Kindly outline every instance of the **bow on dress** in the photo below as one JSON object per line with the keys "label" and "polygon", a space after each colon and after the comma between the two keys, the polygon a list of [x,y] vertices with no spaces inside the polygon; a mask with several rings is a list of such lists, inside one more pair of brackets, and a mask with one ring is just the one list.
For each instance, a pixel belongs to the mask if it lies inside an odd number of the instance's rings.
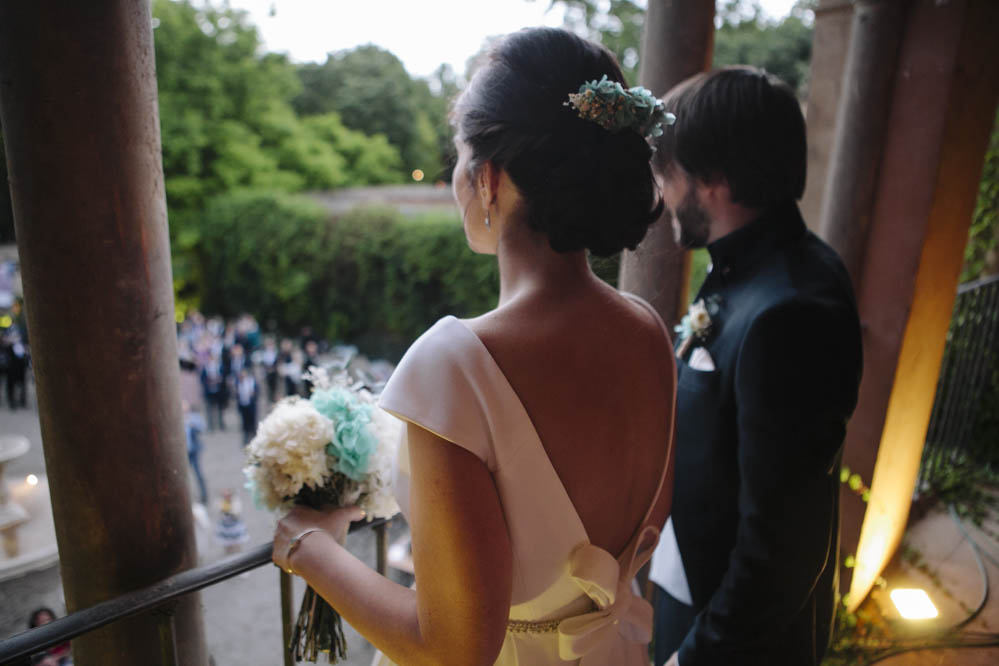
{"label": "bow on dress", "polygon": [[[646,644],[651,640],[653,613],[651,605],[632,591],[631,582],[637,572],[651,556],[652,548],[645,549],[640,556],[636,551],[631,552],[628,565],[623,577],[621,564],[607,551],[589,543],[583,543],[576,547],[569,558],[570,576],[596,606],[598,610],[562,620],[558,628],[560,658],[565,661],[587,657],[593,658],[593,663],[611,663],[598,660],[597,655],[613,652],[621,639],[630,644]],[[648,525],[634,546],[642,542],[646,533],[657,529]]]}

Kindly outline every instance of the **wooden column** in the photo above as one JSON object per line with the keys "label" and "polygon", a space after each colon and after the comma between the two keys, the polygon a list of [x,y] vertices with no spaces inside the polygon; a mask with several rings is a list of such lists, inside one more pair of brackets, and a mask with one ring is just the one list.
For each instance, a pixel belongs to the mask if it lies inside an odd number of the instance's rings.
{"label": "wooden column", "polygon": [[821,235],[840,255],[855,285],[859,284],[859,272],[863,261],[883,153],[905,8],[910,0],[858,0],[853,11],[849,45],[842,75],[832,147],[820,217]]}
{"label": "wooden column", "polygon": [[[67,605],[70,612],[154,582],[197,563],[180,407],[169,245],[162,173],[151,14],[149,0],[35,0],[0,3],[0,104],[37,388],[40,419]],[[72,641],[78,666],[160,664],[175,649],[177,664],[206,664],[200,603],[197,594],[168,609],[120,622]]]}
{"label": "wooden column", "polygon": [[893,86],[889,119],[857,292],[864,334],[864,372],[859,404],[848,429],[844,463],[871,482],[871,497],[866,507],[855,498],[843,504],[842,521],[844,552],[851,552],[851,543],[857,543],[857,562],[850,589],[852,607],[859,604],[899,544],[905,528],[929,418],[985,152],[999,95],[999,4],[992,0],[914,1],[906,18]]}
{"label": "wooden column", "polygon": [[821,209],[835,136],[836,113],[839,105],[842,77],[849,45],[854,4],[852,0],[820,0],[815,11],[815,17],[809,76],[807,105],[805,112],[807,123],[807,141],[808,151],[806,188],[799,205],[803,216],[810,229],[816,233],[821,233]]}
{"label": "wooden column", "polygon": [[[659,97],[685,79],[710,68],[713,53],[715,0],[650,0],[645,20],[640,68],[640,83]],[[646,238],[634,252],[625,251],[622,255],[619,283],[620,289],[638,294],[652,304],[670,327],[678,322],[686,308],[690,263],[689,254],[675,244],[669,220],[665,216],[650,228]]]}

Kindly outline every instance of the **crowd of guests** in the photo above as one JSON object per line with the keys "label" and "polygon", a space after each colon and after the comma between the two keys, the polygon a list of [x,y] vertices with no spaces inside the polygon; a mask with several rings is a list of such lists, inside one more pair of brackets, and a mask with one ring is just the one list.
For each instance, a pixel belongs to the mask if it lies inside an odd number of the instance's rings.
{"label": "crowd of guests", "polygon": [[303,376],[310,366],[319,365],[321,342],[313,336],[310,329],[304,329],[299,340],[263,335],[255,317],[245,314],[229,322],[220,317],[207,317],[193,310],[178,326],[178,343],[181,384],[181,399],[189,460],[197,481],[201,504],[207,504],[207,490],[200,464],[201,433],[227,430],[227,416],[234,406],[239,419],[243,445],[247,444],[255,434],[260,407],[266,408],[283,397],[293,395],[309,396],[311,387]]}

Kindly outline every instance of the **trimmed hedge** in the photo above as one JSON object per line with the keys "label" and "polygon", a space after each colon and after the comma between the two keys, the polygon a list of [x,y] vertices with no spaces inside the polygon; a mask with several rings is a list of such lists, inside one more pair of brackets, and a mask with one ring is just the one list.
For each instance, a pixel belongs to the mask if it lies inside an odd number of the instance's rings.
{"label": "trimmed hedge", "polygon": [[265,328],[294,336],[306,325],[328,339],[356,344],[366,353],[395,359],[428,327],[447,313],[460,317],[475,316],[495,306],[498,293],[498,270],[494,257],[476,255],[468,249],[457,213],[406,217],[388,208],[359,208],[337,219],[330,219],[325,210],[307,198],[278,193],[241,192],[222,195],[211,201],[197,225],[185,220],[185,228],[197,228],[197,237],[179,249],[174,264],[197,264],[195,294],[178,294],[180,301],[195,302],[206,312],[232,317],[246,311],[255,315]]}

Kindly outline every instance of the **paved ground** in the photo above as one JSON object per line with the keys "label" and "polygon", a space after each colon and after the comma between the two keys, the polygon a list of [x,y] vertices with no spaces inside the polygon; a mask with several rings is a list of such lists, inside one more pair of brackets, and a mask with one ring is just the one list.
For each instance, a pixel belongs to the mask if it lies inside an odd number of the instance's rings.
{"label": "paved ground", "polygon": [[[208,646],[217,666],[244,665],[277,665],[282,663],[279,585],[279,573],[275,567],[268,565],[207,589],[201,593]],[[244,519],[250,534],[250,546],[270,541],[274,519],[267,513],[256,509],[244,489],[241,471],[243,460],[237,413],[231,409],[227,416],[227,431],[206,434],[202,464],[213,505],[224,488],[232,488],[242,499]],[[28,613],[37,606],[50,606],[61,616],[65,611],[58,566],[0,583],[0,639],[25,630]],[[12,411],[4,404],[0,408],[0,433],[15,433],[28,436],[33,448],[28,454],[7,466],[5,477],[20,479],[31,473],[44,473],[44,457],[33,393],[29,393],[29,409]],[[196,529],[201,563],[208,563],[224,557],[221,546],[214,541],[213,524]],[[362,637],[345,626],[350,654],[346,664],[368,666],[374,651]],[[373,568],[375,560],[374,533],[362,532],[351,536],[347,546]],[[399,518],[392,526],[393,537],[405,531],[405,524]],[[295,579],[296,605],[304,589],[303,581]],[[209,506],[211,523],[218,517],[217,508]]]}
{"label": "paved ground", "polygon": [[[940,611],[940,617],[933,621],[923,621],[929,627],[949,627],[961,622],[980,606],[984,591],[991,590],[979,614],[963,628],[968,632],[999,634],[999,596],[995,591],[999,583],[999,521],[992,515],[979,528],[965,522],[965,529],[981,550],[981,563],[984,567],[984,576],[971,546],[946,510],[939,508],[931,511],[908,529],[905,540],[920,553],[928,566],[923,571],[898,557],[884,574],[890,587],[920,587],[926,590]],[[910,652],[878,662],[887,666],[942,666],[946,665],[981,666],[999,664],[999,646],[987,648],[937,649]],[[883,597],[874,599],[890,612],[889,601]]]}

